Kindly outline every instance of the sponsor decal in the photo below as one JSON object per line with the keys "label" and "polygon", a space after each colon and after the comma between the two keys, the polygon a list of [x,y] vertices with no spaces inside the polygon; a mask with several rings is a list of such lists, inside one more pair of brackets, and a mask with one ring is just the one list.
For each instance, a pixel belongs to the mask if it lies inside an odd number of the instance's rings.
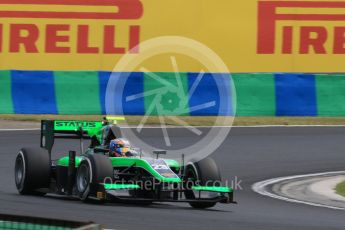
{"label": "sponsor decal", "polygon": [[119,174],[121,171],[118,169],[114,169],[113,171],[113,175],[114,179],[120,179]]}
{"label": "sponsor decal", "polygon": [[[85,54],[123,54],[127,52],[136,53],[140,52],[138,46],[140,42],[140,26],[133,23],[127,23],[126,28],[121,27],[121,29],[114,23],[102,25],[101,33],[97,34],[99,43],[93,46],[91,36],[94,32],[97,24],[91,23],[90,19],[97,20],[129,21],[130,22],[141,18],[143,14],[143,3],[139,0],[33,0],[0,0],[0,18],[7,18],[24,19],[23,23],[0,23],[0,52],[17,53],[47,53],[64,54],[68,53]],[[119,36],[123,37],[126,33],[126,43],[120,46],[116,42]],[[26,23],[25,19],[37,19],[37,23]],[[49,23],[50,19],[59,19],[59,23]],[[42,26],[42,21],[38,22],[39,19],[45,19]],[[9,41],[5,47],[4,40]],[[70,21],[76,19],[78,23]],[[83,23],[79,23],[82,19]]]}
{"label": "sponsor decal", "polygon": [[166,165],[162,164],[154,164],[152,165],[153,169],[158,170],[167,170],[170,168]]}
{"label": "sponsor decal", "polygon": [[163,177],[170,178],[175,178],[176,176],[176,174],[172,173],[163,173],[161,174]]}
{"label": "sponsor decal", "polygon": [[84,131],[85,130],[96,128],[100,126],[101,124],[101,122],[87,122],[69,121],[55,121],[55,130],[74,130],[80,127],[83,127]]}
{"label": "sponsor decal", "polygon": [[[258,3],[258,29],[257,54],[345,54],[345,1],[283,1],[261,0]],[[278,44],[281,45],[281,50],[277,50]],[[331,22],[332,26],[327,25]]]}

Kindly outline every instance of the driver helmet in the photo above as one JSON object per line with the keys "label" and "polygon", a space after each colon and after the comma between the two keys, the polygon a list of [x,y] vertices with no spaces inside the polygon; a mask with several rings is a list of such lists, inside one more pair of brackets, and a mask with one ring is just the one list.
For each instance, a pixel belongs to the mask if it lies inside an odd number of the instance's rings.
{"label": "driver helmet", "polygon": [[122,138],[118,138],[118,139],[111,140],[109,148],[109,155],[112,157],[126,157],[130,150],[131,146],[130,147],[130,142],[126,139]]}

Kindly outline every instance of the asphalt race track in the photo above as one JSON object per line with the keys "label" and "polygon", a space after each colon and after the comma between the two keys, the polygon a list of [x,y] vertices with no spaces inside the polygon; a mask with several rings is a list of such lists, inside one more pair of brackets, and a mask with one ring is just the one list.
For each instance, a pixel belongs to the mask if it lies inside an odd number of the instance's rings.
{"label": "asphalt race track", "polygon": [[[228,205],[218,204],[215,208],[207,210],[194,210],[187,204],[175,204],[171,203],[157,204],[147,207],[119,204],[85,204],[79,201],[49,196],[43,198],[23,196],[18,195],[14,183],[14,161],[16,153],[21,146],[35,147],[39,145],[39,131],[0,131],[0,212],[47,217],[86,221],[90,220],[103,224],[106,228],[121,229],[237,229],[263,230],[292,229],[314,230],[323,229],[345,229],[345,212],[299,204],[290,203],[261,196],[251,191],[251,185],[257,181],[284,176],[331,171],[345,170],[345,127],[273,127],[271,128],[233,128],[229,136],[220,148],[215,152],[213,156],[220,166],[223,177],[232,180],[236,175],[241,181],[242,191],[237,191],[235,195],[238,205]],[[66,141],[63,145],[60,141],[56,146],[57,152],[72,149],[78,149],[78,141]],[[162,133],[159,129],[146,129],[142,135],[152,141]],[[174,129],[181,136],[180,143],[185,145],[190,141],[188,130]]]}

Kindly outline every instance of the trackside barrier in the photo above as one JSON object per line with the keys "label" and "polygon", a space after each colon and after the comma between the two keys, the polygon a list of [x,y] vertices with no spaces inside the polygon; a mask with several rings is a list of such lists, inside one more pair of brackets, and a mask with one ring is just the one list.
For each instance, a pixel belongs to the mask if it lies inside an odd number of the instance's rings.
{"label": "trackside barrier", "polygon": [[[192,95],[188,95],[198,77],[198,73],[180,73],[183,91],[182,95],[167,91],[159,102],[167,113],[174,114],[174,106],[178,107],[181,100],[186,102],[187,108],[182,115],[201,116],[228,115],[245,116],[345,116],[345,74],[328,74],[252,73],[222,74],[205,74]],[[87,71],[80,72],[72,71],[27,71],[9,70],[0,72],[0,114],[102,114],[106,113],[105,98],[107,87],[111,74],[110,72]],[[125,101],[128,96],[136,95],[157,89],[162,86],[144,73],[130,73],[123,94],[123,111],[115,111],[119,114],[132,115],[142,115],[146,114],[150,105],[153,101],[153,97],[140,97],[135,100]],[[156,73],[172,84],[176,84],[175,73]],[[217,77],[222,79],[225,95],[220,95],[215,79]],[[213,106],[201,109],[196,111],[191,108],[210,101],[214,102]],[[225,106],[220,104],[220,100],[226,98],[228,102]],[[236,97],[231,98],[234,94],[233,85],[236,90]],[[152,111],[151,115],[155,115],[158,111]],[[236,107],[232,101],[236,98]]]}
{"label": "trackside barrier", "polygon": [[19,230],[73,230],[99,230],[104,229],[100,225],[89,222],[79,222],[62,220],[42,218],[23,216],[3,214],[0,214],[0,229],[5,230],[10,230],[14,229]]}

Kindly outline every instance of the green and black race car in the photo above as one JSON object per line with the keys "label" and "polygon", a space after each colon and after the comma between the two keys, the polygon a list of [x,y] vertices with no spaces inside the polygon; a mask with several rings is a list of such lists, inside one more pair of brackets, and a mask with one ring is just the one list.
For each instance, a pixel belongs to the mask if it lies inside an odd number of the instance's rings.
{"label": "green and black race car", "polygon": [[[207,208],[212,207],[218,203],[236,203],[233,199],[233,190],[228,187],[221,186],[221,179],[219,170],[215,162],[209,158],[196,162],[181,163],[175,160],[160,158],[161,154],[165,154],[165,151],[155,151],[156,157],[149,157],[137,152],[130,157],[110,157],[109,152],[109,144],[111,140],[121,137],[121,130],[119,126],[112,124],[107,120],[101,121],[63,121],[43,120],[41,124],[41,148],[22,148],[17,155],[15,162],[15,183],[20,195],[43,195],[50,193],[79,198],[83,201],[95,200],[100,201],[124,201],[141,204],[150,204],[154,202],[188,202],[193,208]],[[81,139],[81,154],[77,156],[76,151],[70,151],[64,156],[56,160],[51,159],[53,145],[56,138]],[[84,152],[83,148],[83,142],[86,138],[91,140],[89,148]]]}

